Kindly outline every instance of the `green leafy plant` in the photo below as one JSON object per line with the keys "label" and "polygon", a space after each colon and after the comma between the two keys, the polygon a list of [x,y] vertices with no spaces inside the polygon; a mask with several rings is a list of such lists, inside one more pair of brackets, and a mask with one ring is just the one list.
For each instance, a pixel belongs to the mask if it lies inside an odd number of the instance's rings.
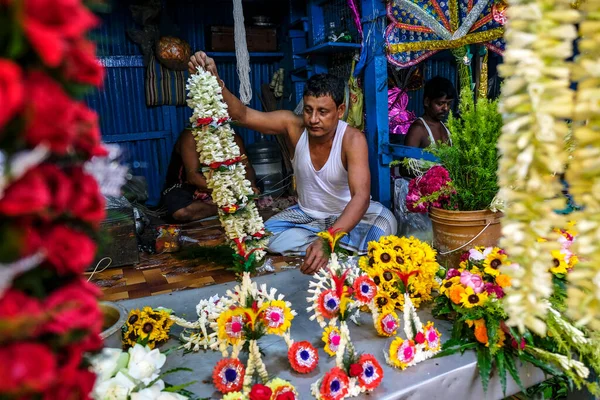
{"label": "green leafy plant", "polygon": [[456,192],[450,201],[462,211],[471,211],[487,209],[499,191],[496,175],[499,156],[496,145],[501,132],[502,118],[498,110],[498,102],[487,99],[479,99],[475,105],[472,90],[468,87],[461,90],[459,109],[459,116],[450,115],[447,126],[452,136],[452,146],[440,144],[427,150],[439,158],[440,162],[448,171]]}

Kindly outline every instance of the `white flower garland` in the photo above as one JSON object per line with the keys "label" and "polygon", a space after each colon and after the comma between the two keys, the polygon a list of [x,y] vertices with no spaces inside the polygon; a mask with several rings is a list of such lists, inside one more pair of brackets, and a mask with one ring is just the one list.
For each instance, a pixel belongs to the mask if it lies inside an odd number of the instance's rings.
{"label": "white flower garland", "polygon": [[562,187],[556,174],[563,172],[567,158],[564,143],[568,130],[565,120],[572,117],[573,103],[573,92],[570,88],[570,69],[566,59],[572,56],[572,44],[577,35],[573,24],[579,19],[579,13],[572,9],[570,0],[510,0],[507,11],[509,16],[505,37],[507,43],[503,64],[498,68],[506,80],[502,89],[502,100],[500,105],[504,120],[503,133],[498,144],[502,154],[498,173],[501,198],[506,201],[506,216],[503,222],[503,238],[501,245],[522,268],[513,270],[511,290],[507,294],[504,305],[509,317],[507,323],[524,331],[526,327],[543,336],[546,330],[544,319],[548,311],[546,299],[552,295],[551,274],[546,267],[552,262],[547,244],[537,242],[537,237],[549,237],[554,226],[562,226],[562,218],[552,210],[564,208],[565,203],[561,196]]}
{"label": "white flower garland", "polygon": [[207,185],[212,191],[212,199],[219,208],[219,216],[227,237],[238,254],[247,260],[253,249],[256,262],[262,259],[266,253],[261,250],[265,245],[264,234],[264,224],[253,201],[249,198],[253,193],[251,184],[245,177],[246,171],[240,156],[240,150],[235,142],[233,129],[231,128],[226,104],[223,99],[222,92],[216,77],[199,67],[197,73],[190,76],[186,87],[189,92],[187,103],[193,111],[190,120],[204,174],[207,180]]}

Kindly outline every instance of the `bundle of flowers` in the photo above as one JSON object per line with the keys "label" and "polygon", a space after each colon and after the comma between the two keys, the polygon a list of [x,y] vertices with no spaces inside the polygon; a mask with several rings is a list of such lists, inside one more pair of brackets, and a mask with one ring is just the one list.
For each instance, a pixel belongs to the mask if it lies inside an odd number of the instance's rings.
{"label": "bundle of flowers", "polygon": [[[421,303],[432,300],[431,291],[439,286],[435,279],[439,269],[439,265],[436,261],[436,252],[426,243],[412,237],[408,238],[404,237],[388,236],[382,238],[377,242],[370,242],[368,248],[368,255],[359,260],[359,266],[377,285],[377,293],[375,302],[380,312],[390,312],[396,309],[402,310],[404,302],[403,293],[407,290],[415,306],[419,307]],[[402,275],[408,275],[407,283],[408,287],[404,287]]]}
{"label": "bundle of flowers", "polygon": [[241,392],[232,392],[223,396],[222,400],[299,400],[299,395],[294,386],[290,383],[279,378],[276,378],[265,384],[254,384],[248,394],[245,394]]}
{"label": "bundle of flowers", "polygon": [[[288,358],[293,369],[301,373],[308,373],[316,368],[318,361],[318,351],[307,342],[294,342],[289,332],[292,321],[296,315],[289,302],[274,288],[269,288],[264,284],[259,286],[251,280],[249,272],[244,272],[241,283],[221,297],[215,296],[209,299],[201,300],[197,307],[198,320],[193,322],[171,315],[172,321],[186,329],[181,337],[184,349],[197,351],[201,348],[219,350],[224,358],[213,369],[213,381],[218,390],[223,393],[242,392],[245,396],[250,392],[253,377],[256,373],[265,385],[269,380],[269,376],[262,358],[259,340],[266,335],[275,335],[283,338],[288,348]],[[239,355],[242,350],[248,351],[249,356],[245,366],[239,359]]]}
{"label": "bundle of flowers", "polygon": [[120,349],[104,348],[102,352],[90,359],[91,369],[97,376],[93,391],[92,398],[97,400],[114,399],[147,400],[153,399],[162,400],[183,400],[188,398],[187,393],[184,388],[194,383],[194,382],[176,386],[167,385],[162,379],[165,375],[180,371],[192,371],[185,368],[179,368],[161,373],[160,369],[165,364],[166,356],[157,349],[152,350],[147,346],[136,344],[126,352]]}
{"label": "bundle of flowers", "polygon": [[258,262],[265,256],[265,231],[263,222],[256,207],[250,182],[245,177],[245,169],[240,151],[234,139],[234,132],[230,125],[230,120],[227,110],[227,106],[222,97],[222,90],[216,78],[199,67],[197,73],[190,76],[186,87],[189,91],[187,104],[193,111],[191,119],[192,131],[196,141],[202,170],[207,180],[208,188],[212,190],[212,198],[219,209],[219,216],[227,237],[237,254],[235,270],[240,273],[246,271],[254,272]]}
{"label": "bundle of flowers", "polygon": [[[569,250],[575,237],[572,231],[556,230],[559,242],[540,239],[541,243],[547,244],[554,261],[545,267],[554,275],[554,286],[550,291],[547,307],[550,311],[547,316],[549,334],[546,338],[529,331],[519,334],[506,324],[507,316],[502,299],[511,289],[511,279],[507,272],[512,272],[513,276],[519,276],[522,267],[513,263],[502,248],[474,248],[464,254],[458,269],[449,269],[441,286],[434,310],[434,316],[452,318],[454,325],[452,338],[443,345],[443,356],[475,348],[477,352],[479,370],[483,385],[486,390],[492,368],[496,368],[504,386],[507,372],[521,385],[514,358],[533,363],[549,374],[571,380],[578,386],[585,385],[594,392],[598,392],[597,386],[588,381],[590,373],[589,367],[599,372],[600,360],[594,349],[599,344],[598,339],[577,328],[561,314],[564,309],[566,273],[577,265],[577,256]],[[578,354],[578,360],[571,358],[571,354]]]}
{"label": "bundle of flowers", "polygon": [[74,95],[102,83],[104,71],[95,58],[94,44],[86,38],[86,33],[98,23],[97,17],[81,2],[76,0],[0,2],[0,17],[2,28],[0,34],[0,135],[0,263],[0,355],[4,361],[0,366],[0,398],[87,398],[94,385],[95,375],[89,371],[83,353],[101,348],[102,314],[97,303],[100,291],[81,277],[92,262],[96,252],[95,233],[104,216],[104,200],[97,182],[85,165],[93,156],[105,156],[106,152],[101,144],[97,115]]}
{"label": "bundle of flowers", "polygon": [[406,204],[409,211],[417,213],[427,213],[430,207],[443,208],[447,208],[451,206],[450,201],[451,196],[456,193],[448,172],[443,166],[433,166],[423,175],[412,179],[409,183],[408,193],[406,199]]}
{"label": "bundle of flowers", "polygon": [[155,346],[168,341],[170,329],[174,322],[170,317],[172,310],[160,307],[156,309],[149,307],[144,307],[141,311],[138,309],[131,310],[128,316],[126,323],[122,328],[122,341],[125,348],[133,347],[136,343],[146,346],[153,350]]}

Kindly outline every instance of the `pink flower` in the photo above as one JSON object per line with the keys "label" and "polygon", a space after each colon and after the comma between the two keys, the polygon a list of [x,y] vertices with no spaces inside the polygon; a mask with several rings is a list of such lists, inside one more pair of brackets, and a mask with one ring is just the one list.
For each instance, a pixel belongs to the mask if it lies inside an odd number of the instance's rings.
{"label": "pink flower", "polygon": [[460,281],[462,285],[469,287],[473,289],[475,293],[481,293],[484,289],[484,283],[482,278],[480,275],[474,274],[468,271],[462,271]]}
{"label": "pink flower", "polygon": [[459,276],[462,274],[456,269],[452,268],[447,271],[446,278],[447,280],[457,276]]}
{"label": "pink flower", "polygon": [[498,299],[504,298],[505,294],[502,288],[498,285],[491,283],[485,283],[484,288],[487,293],[491,295],[491,294],[495,294]]}

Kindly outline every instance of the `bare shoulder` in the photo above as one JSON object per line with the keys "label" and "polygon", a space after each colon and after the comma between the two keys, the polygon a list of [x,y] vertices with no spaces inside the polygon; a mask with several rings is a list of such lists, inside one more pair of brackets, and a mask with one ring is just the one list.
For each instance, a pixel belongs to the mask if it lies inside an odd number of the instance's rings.
{"label": "bare shoulder", "polygon": [[295,146],[300,138],[304,130],[304,123],[303,118],[297,115],[290,111],[288,115],[288,132],[289,138],[293,145]]}
{"label": "bare shoulder", "polygon": [[345,133],[342,144],[343,149],[347,152],[353,153],[357,152],[361,152],[363,150],[368,151],[368,148],[365,134],[359,130],[353,127],[348,126]]}
{"label": "bare shoulder", "polygon": [[411,125],[406,135],[404,144],[407,146],[418,147],[422,147],[421,145],[424,139],[428,134],[425,127],[423,123],[420,119],[416,119]]}

